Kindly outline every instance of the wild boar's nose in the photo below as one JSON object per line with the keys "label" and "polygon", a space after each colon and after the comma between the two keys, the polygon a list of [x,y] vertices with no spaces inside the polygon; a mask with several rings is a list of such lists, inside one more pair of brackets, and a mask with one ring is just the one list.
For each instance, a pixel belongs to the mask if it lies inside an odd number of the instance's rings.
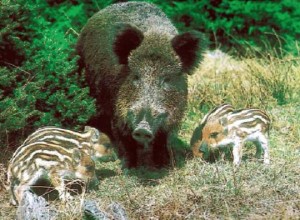
{"label": "wild boar's nose", "polygon": [[148,122],[143,120],[138,125],[134,130],[132,133],[132,137],[137,141],[142,144],[146,144],[150,143],[153,140],[154,136],[152,131],[151,130],[150,126]]}

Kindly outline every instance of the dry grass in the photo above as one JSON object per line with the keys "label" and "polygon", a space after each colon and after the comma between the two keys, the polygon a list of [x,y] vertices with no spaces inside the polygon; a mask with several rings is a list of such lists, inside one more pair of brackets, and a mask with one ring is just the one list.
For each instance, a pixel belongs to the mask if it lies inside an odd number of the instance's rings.
{"label": "dry grass", "polygon": [[[130,219],[300,219],[300,115],[299,94],[300,70],[299,59],[293,58],[280,59],[268,57],[262,57],[261,59],[249,58],[241,61],[226,57],[213,62],[211,59],[205,60],[199,72],[190,78],[190,93],[188,110],[180,134],[183,141],[188,143],[194,128],[208,110],[214,105],[227,101],[238,107],[254,106],[266,109],[272,119],[272,129],[270,133],[270,146],[271,164],[266,166],[255,158],[255,148],[249,145],[245,150],[242,163],[239,168],[234,168],[231,161],[219,161],[215,163],[207,163],[197,158],[187,159],[184,167],[166,171],[149,172],[145,174],[143,170],[135,171],[121,170],[119,160],[102,163],[97,163],[97,174],[100,180],[99,188],[65,204],[58,202],[51,203],[59,212],[59,219],[81,219],[82,213],[80,212],[83,198],[95,200],[100,208],[110,216],[109,205],[115,201],[124,206]],[[8,206],[8,194],[4,191],[0,191],[0,219],[13,219],[16,208]],[[285,101],[286,105],[280,105],[279,99]],[[279,86],[282,90],[276,90]],[[0,167],[2,173],[4,169]]]}
{"label": "dry grass", "polygon": [[189,78],[190,85],[190,100],[191,104],[196,106],[200,103],[205,103],[218,104],[222,102],[229,102],[236,106],[251,106],[255,105],[260,106],[273,106],[276,104],[285,104],[292,101],[300,97],[294,92],[299,91],[300,87],[299,83],[300,77],[300,58],[296,57],[286,57],[281,59],[268,55],[263,56],[260,58],[252,57],[244,58],[241,60],[235,59],[221,52],[206,54],[204,61],[196,74]]}

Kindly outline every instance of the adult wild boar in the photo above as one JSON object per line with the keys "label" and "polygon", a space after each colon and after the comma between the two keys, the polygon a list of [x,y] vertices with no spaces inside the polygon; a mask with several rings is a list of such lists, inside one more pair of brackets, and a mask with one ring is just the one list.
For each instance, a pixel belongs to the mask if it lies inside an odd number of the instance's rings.
{"label": "adult wild boar", "polygon": [[203,50],[201,33],[194,31],[179,34],[171,22],[161,10],[152,4],[141,2],[126,2],[112,5],[98,12],[90,19],[82,30],[77,45],[77,50],[81,58],[80,66],[85,69],[86,78],[92,95],[96,98],[97,114],[89,123],[109,135],[113,143],[117,147],[119,156],[123,159],[127,167],[145,166],[160,167],[167,165],[170,161],[169,145],[168,140],[178,129],[187,104],[187,74],[191,74],[200,61]]}

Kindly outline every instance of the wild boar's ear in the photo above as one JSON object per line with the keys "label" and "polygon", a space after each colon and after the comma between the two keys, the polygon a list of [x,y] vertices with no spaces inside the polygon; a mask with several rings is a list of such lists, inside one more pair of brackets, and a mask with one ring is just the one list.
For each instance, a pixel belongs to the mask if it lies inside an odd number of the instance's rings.
{"label": "wild boar's ear", "polygon": [[175,36],[172,40],[172,45],[175,51],[178,55],[180,58],[183,66],[183,70],[187,72],[188,74],[192,74],[192,72],[193,68],[197,67],[197,66],[200,61],[201,60],[203,51],[205,47],[204,38],[203,34],[197,31],[190,31],[192,32],[188,32]]}
{"label": "wild boar's ear", "polygon": [[123,23],[119,23],[116,27],[116,38],[113,46],[114,51],[118,58],[120,64],[128,64],[128,57],[131,51],[137,48],[141,43],[144,37],[142,32],[136,28],[131,26],[131,25]]}

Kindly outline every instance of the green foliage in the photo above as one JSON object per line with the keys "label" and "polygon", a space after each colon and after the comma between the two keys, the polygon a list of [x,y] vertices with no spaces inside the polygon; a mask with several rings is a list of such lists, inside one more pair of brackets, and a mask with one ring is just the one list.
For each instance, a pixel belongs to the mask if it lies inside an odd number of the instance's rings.
{"label": "green foliage", "polygon": [[[1,29],[0,48],[1,52],[0,75],[0,134],[1,140],[8,139],[7,136],[19,136],[21,131],[26,134],[36,127],[51,125],[61,126],[76,129],[85,124],[88,119],[95,113],[95,104],[93,99],[89,95],[89,89],[83,86],[83,77],[76,73],[78,57],[72,56],[78,33],[87,19],[85,13],[81,13],[83,6],[82,4],[73,5],[69,3],[58,6],[49,7],[48,3],[40,0],[36,3],[29,3],[26,1],[21,0],[14,2],[6,1],[2,3],[1,9],[4,13],[0,15],[0,26],[5,28]],[[19,144],[17,141],[12,144]],[[10,144],[12,143],[0,143],[3,144]]]}
{"label": "green foliage", "polygon": [[296,43],[299,43],[300,33],[300,9],[298,6],[298,1],[289,0],[275,1],[256,1],[252,0],[248,1],[232,0],[207,0],[197,1],[193,0],[181,1],[167,1],[149,0],[159,5],[176,24],[178,28],[182,30],[196,29],[206,33],[214,44],[214,48],[222,47],[226,49],[234,47],[242,51],[249,46],[261,48],[262,50],[275,47],[281,52],[287,51],[296,54],[300,53]]}
{"label": "green foliage", "polygon": [[0,2],[0,61],[0,66],[4,65],[8,62],[12,64],[17,65],[21,64],[25,58],[25,53],[24,48],[29,46],[28,38],[30,34],[30,30],[25,28],[30,22],[30,17],[27,15],[29,11],[29,7],[25,0],[19,3],[21,4],[15,4],[7,0],[3,0],[5,1]]}

